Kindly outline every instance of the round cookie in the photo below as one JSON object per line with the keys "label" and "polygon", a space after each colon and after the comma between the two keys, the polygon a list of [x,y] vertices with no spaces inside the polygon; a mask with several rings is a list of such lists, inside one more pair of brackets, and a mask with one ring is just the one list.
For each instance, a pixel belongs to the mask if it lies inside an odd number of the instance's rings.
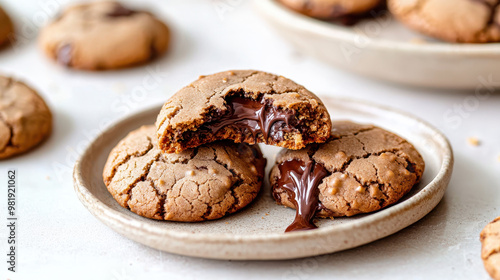
{"label": "round cookie", "polygon": [[41,47],[46,54],[60,63],[69,67],[88,70],[100,70],[121,68],[145,62],[150,60],[166,51],[169,43],[169,30],[165,24],[148,12],[132,10],[117,2],[109,1],[102,1],[82,4],[67,8],[57,19],[42,30],[39,40]]}
{"label": "round cookie", "polygon": [[482,231],[480,235],[480,239],[482,244],[481,258],[482,257],[485,268],[493,279],[500,280],[500,217],[498,217],[487,225]]}
{"label": "round cookie", "polygon": [[348,15],[364,13],[376,7],[382,3],[382,0],[278,0],[285,6],[305,15],[321,19],[332,19]]}
{"label": "round cookie", "polygon": [[0,46],[4,45],[6,43],[11,39],[13,38],[14,30],[13,25],[10,19],[3,9],[0,6]]}
{"label": "round cookie", "polygon": [[151,219],[191,222],[217,219],[241,209],[247,205],[257,196],[262,184],[266,162],[257,146],[227,142],[219,142],[187,150],[178,154],[167,154],[160,151],[155,140],[155,127],[151,125],[142,127],[129,133],[110,153],[103,172],[103,179],[109,191],[119,204],[137,214]]}
{"label": "round cookie", "polygon": [[52,116],[50,111],[43,99],[32,89],[23,83],[7,77],[0,76],[0,159],[4,159],[24,152],[34,147],[48,137],[51,131],[52,125]]}
{"label": "round cookie", "polygon": [[413,146],[401,137],[377,127],[370,125],[363,125],[350,122],[333,122],[332,135],[326,143],[310,145],[306,148],[298,151],[284,150],[279,153],[270,174],[270,181],[272,188],[273,196],[278,203],[298,210],[295,221],[286,231],[316,228],[312,221],[312,217],[333,217],[348,216],[375,211],[397,202],[419,181],[423,173],[425,165],[421,156]]}
{"label": "round cookie", "polygon": [[164,105],[158,116],[156,123],[160,149],[169,153],[180,151],[218,140],[228,139],[249,144],[262,143],[293,149],[299,149],[310,143],[323,142],[330,136],[331,124],[330,116],[320,99],[302,86],[286,78],[261,71],[245,70],[237,70],[222,72],[207,76],[202,76],[196,81],[185,87],[172,96]]}
{"label": "round cookie", "polygon": [[453,1],[445,0],[388,0],[388,5],[389,9],[398,20],[415,30],[430,36],[443,40],[451,42],[470,43],[481,43],[496,42],[500,41],[500,17],[499,0],[457,0]]}

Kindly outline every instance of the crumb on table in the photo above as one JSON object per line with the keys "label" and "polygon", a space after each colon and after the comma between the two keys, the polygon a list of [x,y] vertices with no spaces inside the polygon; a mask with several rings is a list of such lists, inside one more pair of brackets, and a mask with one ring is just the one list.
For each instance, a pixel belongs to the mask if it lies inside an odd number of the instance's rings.
{"label": "crumb on table", "polygon": [[474,146],[479,146],[480,144],[480,142],[478,138],[474,137],[470,137],[467,139],[467,143],[468,141],[469,145]]}

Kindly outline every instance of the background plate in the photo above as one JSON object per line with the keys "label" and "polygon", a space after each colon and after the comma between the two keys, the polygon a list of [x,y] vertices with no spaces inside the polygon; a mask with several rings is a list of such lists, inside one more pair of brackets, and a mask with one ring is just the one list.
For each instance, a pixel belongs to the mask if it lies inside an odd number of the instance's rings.
{"label": "background plate", "polygon": [[[364,123],[372,123],[394,132],[408,139],[421,153],[426,163],[426,169],[421,183],[413,188],[399,203],[377,212],[348,218],[320,219],[317,223],[318,229],[310,231],[283,233],[294,217],[294,210],[276,205],[270,194],[270,188],[267,179],[259,196],[250,206],[243,210],[220,220],[195,223],[186,223],[150,220],[139,216],[120,206],[108,192],[102,180],[102,170],[110,150],[130,131],[142,125],[154,123],[161,106],[149,109],[121,120],[107,129],[92,142],[76,163],[74,169],[74,187],[80,200],[94,216],[119,233],[135,241],[160,250],[190,256],[219,259],[259,260],[274,259],[289,259],[330,253],[366,244],[394,233],[414,223],[431,211],[442,198],[451,176],[453,164],[452,150],[447,140],[440,132],[417,118],[383,107],[359,101],[321,97],[334,119],[347,119]],[[261,145],[264,155],[268,160],[267,173],[279,148]]]}
{"label": "background plate", "polygon": [[[491,79],[492,75],[498,72],[497,66],[500,61],[500,43],[488,44],[457,44],[447,43],[428,38],[410,30],[391,17],[385,17],[364,21],[352,27],[347,27],[311,18],[292,11],[273,0],[260,0],[254,2],[257,9],[263,17],[277,30],[279,34],[296,46],[299,50],[318,58],[337,67],[369,77],[402,84],[416,86],[449,89],[475,89],[480,83]],[[379,13],[388,14],[387,10]]]}

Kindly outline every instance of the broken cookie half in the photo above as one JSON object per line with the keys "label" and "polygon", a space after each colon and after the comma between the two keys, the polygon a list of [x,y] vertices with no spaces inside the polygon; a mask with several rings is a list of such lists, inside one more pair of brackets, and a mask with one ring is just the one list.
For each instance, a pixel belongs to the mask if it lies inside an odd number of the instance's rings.
{"label": "broken cookie half", "polygon": [[284,150],[277,156],[275,165],[272,169],[270,175],[273,196],[277,203],[296,209],[296,216],[294,221],[285,231],[291,231],[311,229],[316,228],[313,222],[313,216],[328,218],[353,215],[372,212],[381,209],[397,202],[419,182],[422,176],[425,166],[423,159],[416,149],[404,139],[392,133],[372,125],[364,125],[343,121],[333,123],[334,128],[330,138],[326,143],[310,145],[306,148],[298,151]]}
{"label": "broken cookie half", "polygon": [[152,219],[191,222],[217,219],[240,210],[255,199],[262,185],[266,160],[257,146],[251,146],[247,144],[238,144],[228,141],[217,142],[186,150],[181,153],[173,154],[162,153],[157,145],[154,125],[142,127],[129,133],[111,152],[104,168],[103,175],[104,182],[109,192],[120,205],[139,215]]}
{"label": "broken cookie half", "polygon": [[263,143],[293,149],[300,149],[311,143],[320,143],[325,141],[329,138],[331,129],[331,120],[326,108],[318,97],[303,87],[286,78],[261,71],[243,70],[234,70],[201,77],[196,81],[180,90],[167,101],[159,114],[156,122],[158,142],[160,149],[168,153],[178,153],[188,149],[218,140],[228,139],[238,143],[246,143],[250,144]]}

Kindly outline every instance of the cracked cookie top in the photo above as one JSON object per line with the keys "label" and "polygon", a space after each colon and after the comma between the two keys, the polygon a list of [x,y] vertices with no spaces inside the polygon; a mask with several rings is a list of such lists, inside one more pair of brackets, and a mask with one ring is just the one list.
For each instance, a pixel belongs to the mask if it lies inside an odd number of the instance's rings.
{"label": "cracked cookie top", "polygon": [[237,70],[223,72],[207,76],[201,76],[198,80],[183,88],[171,97],[164,105],[156,121],[159,147],[167,153],[178,152],[207,143],[225,139],[252,144],[261,143],[294,149],[300,149],[311,143],[320,143],[326,141],[330,135],[331,125],[330,117],[325,107],[320,99],[302,86],[286,78],[265,72],[249,70]]}
{"label": "cracked cookie top", "polygon": [[440,39],[452,42],[471,43],[481,43],[496,42],[500,41],[500,0],[457,0],[453,1],[445,0],[415,0],[411,1],[403,0],[389,0],[388,3],[389,10],[402,22],[411,28],[430,36]]}
{"label": "cracked cookie top", "polygon": [[0,6],[0,46],[1,46],[9,41],[9,39],[13,39],[14,33],[13,25],[10,19],[3,9]]}
{"label": "cracked cookie top", "polygon": [[480,235],[480,239],[482,244],[481,258],[482,257],[485,268],[493,279],[500,280],[500,217],[498,217],[487,225],[482,231]]}
{"label": "cracked cookie top", "polygon": [[418,183],[423,173],[425,165],[423,159],[416,149],[404,139],[383,129],[370,125],[364,125],[343,121],[333,123],[332,135],[326,143],[311,145],[304,149],[296,151],[286,150],[281,151],[276,160],[276,165],[271,169],[270,178],[274,199],[281,204],[299,210],[294,223],[287,229],[288,231],[315,228],[311,221],[313,216],[328,217],[350,216],[361,213],[366,213],[378,210],[396,202],[414,186]]}
{"label": "cracked cookie top", "polygon": [[40,45],[47,55],[65,66],[88,70],[99,70],[121,68],[148,61],[165,52],[169,43],[169,31],[166,25],[148,12],[132,10],[117,2],[111,1],[100,1],[70,6],[56,19],[42,30],[40,37]]}
{"label": "cracked cookie top", "polygon": [[354,14],[358,14],[366,12],[374,8],[378,5],[382,3],[382,0],[278,0],[284,5],[300,13],[313,17],[326,20]]}
{"label": "cracked cookie top", "polygon": [[109,191],[119,204],[137,214],[152,219],[190,222],[217,219],[231,213],[235,212],[249,204],[257,195],[262,185],[266,162],[258,146],[228,142],[217,142],[184,151],[177,154],[171,154],[163,153],[158,149],[155,132],[155,127],[151,125],[142,127],[129,133],[111,152],[105,165],[103,173],[103,179]]}
{"label": "cracked cookie top", "polygon": [[52,116],[50,111],[43,99],[32,89],[23,83],[4,76],[0,76],[0,159],[7,158],[25,152],[38,144],[49,136],[52,126]]}

